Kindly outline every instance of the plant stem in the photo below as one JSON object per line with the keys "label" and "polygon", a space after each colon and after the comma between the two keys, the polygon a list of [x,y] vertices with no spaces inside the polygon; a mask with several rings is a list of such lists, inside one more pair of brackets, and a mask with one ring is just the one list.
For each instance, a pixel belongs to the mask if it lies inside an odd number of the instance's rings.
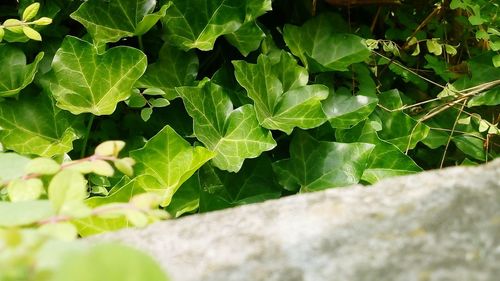
{"label": "plant stem", "polygon": [[144,51],[144,47],[143,43],[142,36],[138,36],[138,41],[139,49],[142,51]]}
{"label": "plant stem", "polygon": [[83,141],[80,158],[84,158],[86,154],[86,149],[89,137],[93,123],[94,119],[94,115],[92,114],[91,114],[89,119],[85,134]]}

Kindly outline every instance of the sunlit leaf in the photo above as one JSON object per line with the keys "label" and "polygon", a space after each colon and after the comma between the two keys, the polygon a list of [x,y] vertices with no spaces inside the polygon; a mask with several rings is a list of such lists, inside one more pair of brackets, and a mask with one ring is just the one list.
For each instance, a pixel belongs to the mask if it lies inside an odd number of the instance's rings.
{"label": "sunlit leaf", "polygon": [[169,5],[162,6],[159,11],[152,13],[156,4],[156,0],[126,0],[114,1],[88,0],[83,2],[75,12],[71,14],[71,18],[83,24],[93,38],[97,42],[115,42],[124,37],[138,36],[145,33],[157,22],[164,16]]}
{"label": "sunlit leaf", "polygon": [[19,96],[19,100],[6,100],[0,103],[0,142],[6,147],[22,154],[33,154],[47,157],[51,157],[58,154],[64,154],[72,149],[72,142],[79,137],[78,129],[81,125],[81,119],[74,116],[67,112],[59,109],[55,106],[53,100],[43,93],[39,94],[30,92]]}
{"label": "sunlit leaf", "polygon": [[0,217],[0,227],[8,227],[28,225],[42,220],[50,217],[55,214],[54,210],[51,204],[48,200],[37,200],[35,201],[7,202],[0,201],[0,214],[2,214]]}
{"label": "sunlit leaf", "polygon": [[210,149],[217,153],[213,160],[214,165],[221,169],[235,172],[239,170],[243,162],[247,158],[255,158],[265,151],[271,150],[277,145],[272,137],[271,132],[261,127],[258,122],[252,105],[247,105],[234,109],[230,99],[223,88],[207,80],[203,80],[198,87],[187,87],[177,88],[183,100],[187,111],[194,120],[194,132],[197,138]]}
{"label": "sunlit leaf", "polygon": [[167,206],[170,202],[173,195],[181,185],[185,181],[200,167],[214,156],[214,153],[202,147],[193,147],[173,130],[170,126],[165,126],[160,132],[147,142],[143,148],[131,152],[130,155],[137,163],[135,166],[137,184],[146,191],[156,192],[161,195],[162,201],[162,206]]}
{"label": "sunlit leaf", "polygon": [[96,49],[92,44],[72,36],[67,36],[56,53],[53,61],[48,83],[44,86],[52,93],[57,101],[57,106],[74,114],[89,112],[95,115],[108,115],[114,112],[118,102],[125,100],[130,96],[132,87],[146,69],[147,63],[146,57],[139,49],[123,46],[111,48],[102,54],[98,54]]}
{"label": "sunlit leaf", "polygon": [[[233,0],[172,0],[173,6],[167,10],[167,15],[162,19],[165,29],[165,33],[167,40],[184,50],[196,48],[205,51],[212,50],[216,39],[220,36],[230,34],[235,32],[247,22],[251,22],[257,17],[271,9],[271,0],[251,0],[247,1]],[[253,36],[254,31],[250,29],[249,32],[239,32],[238,36]],[[244,50],[248,51],[245,47]]]}
{"label": "sunlit leaf", "polygon": [[295,126],[304,129],[317,127],[326,121],[326,117],[321,107],[321,100],[327,99],[328,93],[328,88],[323,85],[307,85],[308,79],[308,72],[302,67],[300,67],[292,56],[286,52],[282,52],[279,61],[272,61],[272,59],[264,55],[260,55],[256,64],[252,64],[242,61],[232,61],[235,68],[235,74],[238,81],[247,91],[248,95],[254,102],[255,109],[259,122],[263,127],[274,130],[281,130],[289,135]]}

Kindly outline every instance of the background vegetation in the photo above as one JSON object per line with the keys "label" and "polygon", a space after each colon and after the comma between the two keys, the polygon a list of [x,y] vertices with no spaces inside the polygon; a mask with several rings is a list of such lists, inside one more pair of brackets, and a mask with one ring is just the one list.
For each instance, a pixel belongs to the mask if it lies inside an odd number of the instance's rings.
{"label": "background vegetation", "polygon": [[[492,0],[360,1],[332,0],[203,0],[39,1],[2,2],[0,14],[0,280],[66,280],[70,274],[72,280],[167,280],[154,261],[134,250],[113,244],[90,247],[72,241],[76,238],[198,212],[205,212],[294,194],[361,183],[370,184],[385,178],[453,165],[477,165],[497,157],[499,149],[500,57],[499,4]],[[138,275],[120,270],[125,266]]]}

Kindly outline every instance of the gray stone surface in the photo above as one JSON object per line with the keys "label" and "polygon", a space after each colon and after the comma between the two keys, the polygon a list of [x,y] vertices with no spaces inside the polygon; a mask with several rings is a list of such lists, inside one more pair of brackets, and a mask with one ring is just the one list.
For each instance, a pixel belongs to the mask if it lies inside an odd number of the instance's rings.
{"label": "gray stone surface", "polygon": [[386,180],[370,187],[357,186],[295,196],[237,208],[158,223],[142,230],[132,229],[96,237],[91,240],[118,240],[151,253],[169,273],[174,281],[264,281],[383,280],[425,281],[430,280],[500,280],[500,159],[484,166],[472,168],[462,167],[453,168]]}

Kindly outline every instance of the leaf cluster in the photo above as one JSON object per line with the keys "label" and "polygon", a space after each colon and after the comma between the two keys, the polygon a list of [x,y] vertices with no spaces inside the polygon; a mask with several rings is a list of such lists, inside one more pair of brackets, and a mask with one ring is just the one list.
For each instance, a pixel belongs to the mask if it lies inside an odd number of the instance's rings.
{"label": "leaf cluster", "polygon": [[[0,280],[57,280],[80,265],[101,259],[110,246],[118,263],[121,254],[131,250],[109,245],[86,252],[75,246],[75,256],[58,271],[53,265],[36,267],[37,261],[53,254],[55,260],[64,261],[58,253],[50,253],[46,245],[131,226],[142,226],[165,218],[215,210],[296,194],[356,184],[371,184],[385,178],[453,165],[477,165],[498,156],[500,86],[498,8],[492,1],[449,0],[405,1],[357,1],[351,8],[350,1],[222,0],[198,0],[44,1],[23,0],[0,11],[0,201],[0,265]],[[124,280],[119,272],[110,271],[108,280]],[[151,269],[151,280],[164,280],[164,276]],[[78,277],[95,280],[84,271]]]}

